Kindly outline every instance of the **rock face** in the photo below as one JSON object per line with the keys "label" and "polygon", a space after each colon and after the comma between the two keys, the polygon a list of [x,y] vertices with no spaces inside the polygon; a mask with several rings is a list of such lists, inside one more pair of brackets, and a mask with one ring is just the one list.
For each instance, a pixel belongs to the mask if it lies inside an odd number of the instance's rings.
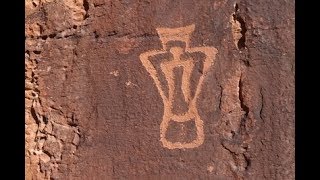
{"label": "rock face", "polygon": [[285,0],[257,1],[244,0],[218,0],[63,0],[26,0],[26,50],[25,54],[26,104],[26,179],[294,179],[294,122],[294,96],[295,70],[294,45],[294,2]]}

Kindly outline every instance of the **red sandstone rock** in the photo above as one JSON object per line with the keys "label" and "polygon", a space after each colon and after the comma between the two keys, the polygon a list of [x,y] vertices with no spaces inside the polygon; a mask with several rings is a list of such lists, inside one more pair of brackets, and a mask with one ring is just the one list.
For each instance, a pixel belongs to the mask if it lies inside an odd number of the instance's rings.
{"label": "red sandstone rock", "polygon": [[[294,66],[294,1],[269,1],[181,0],[177,1],[161,0],[90,0],[64,1],[50,0],[44,1],[26,0],[26,179],[226,179],[294,179],[294,109]],[[182,115],[190,109],[189,121],[177,122],[177,119],[188,120],[187,116]],[[176,61],[178,63],[164,67],[164,62]],[[162,124],[165,118],[170,118],[168,126]],[[147,56],[145,61],[140,58],[145,52]],[[197,87],[202,87],[197,95]],[[147,66],[143,62],[152,62]],[[168,43],[165,40],[175,40]]]}

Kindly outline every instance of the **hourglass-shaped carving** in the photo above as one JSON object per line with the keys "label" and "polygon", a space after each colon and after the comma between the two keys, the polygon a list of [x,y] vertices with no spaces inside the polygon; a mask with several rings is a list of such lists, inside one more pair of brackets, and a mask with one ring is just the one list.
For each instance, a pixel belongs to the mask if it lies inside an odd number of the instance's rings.
{"label": "hourglass-shaped carving", "polygon": [[[153,50],[145,52],[140,55],[140,60],[153,79],[160,95],[163,101],[164,107],[163,118],[160,127],[160,140],[164,147],[171,149],[180,148],[194,148],[200,146],[204,141],[204,136],[203,122],[199,115],[196,105],[196,101],[203,85],[203,81],[210,67],[214,62],[215,57],[218,51],[213,47],[190,47],[190,41],[191,35],[195,28],[195,24],[184,27],[176,28],[158,28],[156,29],[160,38],[163,48],[162,50]],[[171,142],[166,138],[166,134],[170,121],[173,121],[181,123],[193,120],[196,127],[196,138],[190,142]],[[192,84],[191,79],[192,73],[195,67],[195,61],[192,55],[199,53],[203,60],[202,61],[201,69],[198,69],[200,76],[198,79],[197,84]],[[174,112],[175,101],[177,94],[176,92],[181,92],[183,99],[187,106],[183,113]],[[181,91],[178,91],[175,82],[176,79],[174,71],[177,67],[183,69],[181,80]],[[151,59],[159,55],[164,57],[159,64],[161,73],[156,67],[155,63],[153,63]],[[168,90],[166,94],[165,92],[160,77],[160,73],[164,75]],[[194,93],[191,93],[191,84],[195,87]],[[171,44],[184,43],[184,47]]]}

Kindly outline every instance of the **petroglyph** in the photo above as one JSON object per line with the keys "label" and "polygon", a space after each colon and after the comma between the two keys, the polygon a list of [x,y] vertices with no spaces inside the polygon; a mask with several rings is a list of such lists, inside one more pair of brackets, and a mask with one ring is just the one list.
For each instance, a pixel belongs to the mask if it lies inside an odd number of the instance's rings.
{"label": "petroglyph", "polygon": [[116,70],[111,72],[108,74],[115,76],[115,77],[119,76],[119,72],[120,71]]}
{"label": "petroglyph", "polygon": [[[160,38],[163,49],[161,50],[152,50],[145,52],[140,55],[140,59],[143,65],[152,77],[160,95],[163,101],[164,107],[163,118],[160,127],[160,140],[165,148],[172,149],[194,148],[200,146],[204,141],[204,136],[203,121],[199,115],[196,105],[196,101],[202,87],[204,79],[210,67],[213,65],[215,57],[218,52],[216,48],[212,47],[190,47],[190,43],[191,35],[195,29],[195,25],[193,24],[185,27],[173,28],[158,28],[156,29]],[[168,140],[166,134],[170,121],[182,123],[193,120],[196,127],[196,138],[190,142],[173,142]],[[198,57],[203,57],[201,68],[197,67],[200,75],[196,85],[195,81],[191,81],[191,77],[196,65],[194,54],[198,54]],[[180,106],[175,103],[178,95],[182,94],[182,100],[178,102],[184,101],[188,108],[181,113],[173,111],[175,106]],[[167,55],[162,57],[160,64],[160,73],[151,59],[160,55]],[[178,78],[175,72],[178,68],[182,68],[180,88],[176,87],[177,83],[176,82]],[[159,74],[164,74],[168,92],[165,93],[164,83]],[[195,92],[191,93],[191,86],[195,86]],[[177,43],[183,44],[182,47],[177,45]],[[180,94],[176,92],[181,92]]]}

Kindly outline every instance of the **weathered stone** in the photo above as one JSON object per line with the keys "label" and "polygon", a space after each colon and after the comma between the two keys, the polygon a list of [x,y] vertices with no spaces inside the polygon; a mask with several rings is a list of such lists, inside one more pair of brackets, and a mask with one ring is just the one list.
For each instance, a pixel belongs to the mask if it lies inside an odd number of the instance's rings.
{"label": "weathered stone", "polygon": [[51,126],[53,126],[51,122],[48,122],[44,130],[46,133],[51,134],[52,134],[52,131],[53,127]]}
{"label": "weathered stone", "polygon": [[64,142],[69,142],[69,143],[73,141],[74,135],[73,129],[71,127],[58,124],[54,123],[56,124],[53,124],[53,133],[56,137]]}
{"label": "weathered stone", "polygon": [[50,157],[46,154],[44,153],[40,155],[40,161],[44,161],[42,162],[47,163],[50,161]]}
{"label": "weathered stone", "polygon": [[[26,179],[38,178],[55,179],[294,179],[294,100],[295,65],[294,48],[294,1],[204,0],[195,1],[187,0],[170,1],[166,0],[82,0],[51,1],[26,0],[26,74],[26,142],[27,170]],[[54,156],[49,161],[41,152]]]}
{"label": "weathered stone", "polygon": [[51,111],[48,116],[49,121],[51,121],[53,123],[58,124],[56,123],[61,124],[65,124],[67,123],[67,119],[62,115],[64,114],[60,114],[62,113],[55,110],[51,110]]}
{"label": "weathered stone", "polygon": [[50,170],[50,163],[42,161],[41,159],[40,161],[40,171],[44,173],[45,172]]}
{"label": "weathered stone", "polygon": [[80,141],[80,136],[76,133],[75,132],[74,137],[72,142],[74,145],[78,145]]}
{"label": "weathered stone", "polygon": [[48,140],[46,141],[45,142],[43,146],[43,150],[51,156],[58,157],[60,156],[61,148],[60,143],[57,141]]}

